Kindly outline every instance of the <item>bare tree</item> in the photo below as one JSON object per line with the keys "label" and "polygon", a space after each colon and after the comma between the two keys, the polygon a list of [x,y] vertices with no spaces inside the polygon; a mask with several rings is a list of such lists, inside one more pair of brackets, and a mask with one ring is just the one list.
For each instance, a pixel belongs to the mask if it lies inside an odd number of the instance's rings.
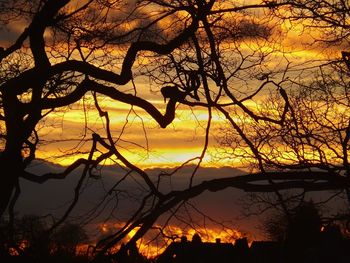
{"label": "bare tree", "polygon": [[[62,178],[80,165],[92,165],[91,160],[79,159],[66,169],[64,174],[39,177],[24,171],[26,167],[35,157],[35,153],[40,141],[38,128],[50,114],[80,100],[89,92],[103,94],[119,101],[142,108],[164,128],[174,119],[176,98],[171,98],[167,104],[167,108],[164,115],[149,102],[135,95],[121,91],[115,86],[127,84],[133,77],[132,68],[139,53],[144,50],[161,54],[167,54],[183,43],[198,26],[198,19],[192,19],[190,14],[178,29],[178,35],[174,30],[172,36],[164,35],[165,39],[159,39],[153,42],[146,40],[143,35],[150,35],[156,22],[183,9],[179,6],[162,7],[163,12],[143,27],[138,25],[129,31],[121,32],[123,24],[137,18],[133,15],[149,3],[144,3],[133,7],[129,16],[122,15],[116,19],[114,13],[126,7],[120,4],[107,1],[92,1],[76,6],[68,1],[2,1],[2,12],[6,13],[1,24],[5,25],[13,19],[19,19],[26,24],[23,31],[13,43],[2,49],[1,57],[3,70],[1,80],[1,113],[3,149],[1,155],[1,164],[3,176],[1,187],[1,215],[8,204],[14,189],[19,187],[17,178],[21,177],[41,183],[52,178]],[[122,57],[117,56],[113,58],[106,55],[109,48],[126,46],[126,51]],[[93,142],[91,156],[96,150]],[[120,65],[120,74],[116,70]],[[137,39],[130,44],[131,39]],[[94,161],[95,165],[100,161]]]}
{"label": "bare tree", "polygon": [[[174,193],[167,194],[167,199],[145,172],[127,160],[119,151],[109,125],[108,114],[99,106],[100,94],[117,101],[141,108],[164,129],[174,119],[176,106],[178,102],[194,106],[198,105],[206,107],[211,111],[207,104],[213,101],[210,94],[206,71],[211,67],[215,67],[211,77],[217,84],[216,101],[222,94],[222,90],[231,95],[233,103],[252,114],[237,98],[229,92],[223,70],[214,46],[222,40],[215,40],[214,35],[220,32],[213,32],[211,28],[219,19],[221,14],[266,7],[266,5],[233,6],[227,9],[223,8],[220,2],[212,1],[143,1],[134,3],[130,6],[118,1],[89,1],[78,4],[71,1],[22,1],[1,1],[1,25],[12,33],[11,27],[16,21],[23,29],[1,49],[1,133],[2,147],[0,159],[3,181],[1,185],[1,215],[8,206],[13,223],[13,207],[20,193],[19,177],[41,184],[50,179],[63,179],[79,167],[83,167],[82,175],[75,189],[74,200],[61,219],[56,222],[52,228],[56,227],[66,219],[79,199],[80,190],[84,181],[102,161],[113,156],[129,169],[137,172],[146,187],[145,204],[154,198],[159,202],[152,201],[152,206],[157,216],[151,213],[144,217],[145,227],[139,232],[138,237],[149,228],[157,217],[183,200]],[[88,96],[92,97],[93,104],[107,124],[104,134],[99,134],[86,124],[83,135],[75,139],[89,145],[84,150],[87,157],[78,159],[66,168],[64,172],[41,175],[30,173],[26,169],[35,158],[37,151],[42,145],[43,141],[40,129],[44,127],[50,116],[60,111],[68,111],[71,105],[82,100]],[[164,114],[151,103],[138,95],[136,86],[131,94],[120,87],[134,79],[136,60],[151,53],[154,61],[159,61],[168,54],[173,53],[170,57],[176,59],[174,65],[179,63],[177,55],[186,50],[180,49],[189,39],[199,68],[179,68],[174,76],[178,76],[175,87],[158,89],[167,100]],[[247,20],[230,33],[230,28],[224,28],[229,37],[246,38],[246,30],[254,38],[260,26]],[[243,61],[248,61],[247,69],[259,64],[264,54],[241,56],[243,70]],[[200,47],[209,46],[209,54],[199,54]],[[160,27],[161,21],[171,19],[172,23],[164,28]],[[209,43],[201,43],[205,34],[209,39]],[[207,97],[206,103],[200,103],[201,96]],[[139,219],[143,206],[134,217]],[[203,84],[204,93],[200,94],[199,88]],[[85,104],[81,103],[81,110],[86,111]],[[200,23],[202,29],[195,35]],[[156,11],[148,13],[149,7]],[[79,154],[79,149],[70,154]],[[117,55],[112,54],[111,50],[116,50]],[[268,28],[261,28],[268,33]],[[170,201],[175,196],[176,201]]]}
{"label": "bare tree", "polygon": [[[1,65],[1,130],[2,150],[0,158],[3,181],[0,185],[0,210],[2,215],[8,206],[12,218],[14,203],[20,192],[19,178],[41,183],[54,179],[63,179],[80,167],[83,171],[76,186],[73,200],[63,215],[50,229],[56,228],[68,217],[78,201],[82,187],[87,178],[96,176],[96,171],[105,160],[112,159],[124,167],[125,173],[115,185],[111,187],[106,196],[117,192],[121,183],[135,174],[142,191],[136,198],[139,206],[118,231],[100,241],[95,249],[101,255],[127,237],[133,230],[137,230],[124,249],[130,249],[154,224],[165,213],[171,211],[172,215],[188,200],[208,190],[214,192],[231,187],[253,192],[273,192],[282,200],[279,190],[294,188],[308,190],[343,189],[349,186],[349,179],[333,169],[288,171],[268,171],[275,156],[265,153],[262,142],[272,146],[271,154],[276,148],[268,139],[276,132],[276,139],[290,125],[295,125],[296,117],[294,107],[285,90],[288,80],[284,70],[272,69],[268,66],[279,46],[276,23],[271,17],[279,8],[293,6],[290,2],[269,2],[263,1],[259,4],[240,5],[211,0],[181,1],[137,1],[130,6],[122,1],[88,1],[78,4],[72,1],[1,1],[1,24],[5,27],[11,22],[16,20],[25,25],[14,41],[0,51]],[[141,108],[163,129],[174,120],[176,107],[180,104],[191,109],[201,108],[206,110],[208,115],[202,152],[195,158],[187,161],[197,164],[185,188],[175,191],[164,190],[160,187],[162,178],[171,176],[180,170],[182,166],[167,174],[160,174],[155,180],[145,171],[126,158],[122,153],[117,134],[113,132],[110,115],[101,102],[105,97],[131,106],[131,111],[136,107]],[[34,159],[43,142],[41,128],[47,124],[50,115],[60,112],[69,111],[72,105],[80,105],[80,110],[85,113],[89,110],[84,103],[84,99],[90,99],[89,106],[97,111],[104,124],[104,130],[92,128],[86,121],[83,134],[75,139],[85,146],[71,151],[71,156],[83,150],[84,157],[76,160],[61,173],[33,174],[26,169]],[[235,136],[227,138],[225,142],[245,156],[251,156],[257,170],[252,174],[229,178],[222,178],[196,183],[195,177],[208,148],[215,114],[226,120]],[[147,76],[157,95],[164,98],[165,108],[164,113],[140,94],[141,88],[134,84],[137,77]],[[249,106],[262,92],[277,91],[273,111],[261,110],[255,106]],[[267,134],[263,134],[255,125],[262,123]],[[250,11],[263,11],[263,16],[255,17]],[[132,91],[122,87],[129,83],[133,84]],[[150,63],[141,63],[144,57]]]}

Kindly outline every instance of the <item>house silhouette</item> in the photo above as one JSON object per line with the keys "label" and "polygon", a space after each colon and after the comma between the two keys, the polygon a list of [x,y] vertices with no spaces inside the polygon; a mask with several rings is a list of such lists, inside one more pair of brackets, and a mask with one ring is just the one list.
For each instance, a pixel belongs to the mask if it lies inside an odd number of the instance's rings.
{"label": "house silhouette", "polygon": [[273,241],[253,241],[249,247],[247,238],[238,239],[233,243],[222,243],[219,238],[214,242],[203,242],[198,234],[194,235],[191,241],[188,241],[186,237],[182,237],[180,241],[171,243],[165,250],[156,260],[156,263],[183,263],[187,262],[196,263],[284,263],[294,263],[298,262],[307,263],[345,263],[350,262],[350,240],[342,237],[333,229],[327,229],[321,233],[319,242],[293,250],[288,247],[288,243]]}
{"label": "house silhouette", "polygon": [[249,262],[252,263],[279,263],[284,261],[281,261],[282,255],[282,247],[280,243],[279,242],[271,241],[253,241],[249,249]]}
{"label": "house silhouette", "polygon": [[169,263],[196,262],[201,263],[218,262],[223,263],[242,262],[243,259],[248,256],[248,252],[249,248],[248,243],[246,238],[241,239],[236,241],[234,246],[232,243],[222,243],[220,239],[216,239],[216,242],[203,242],[198,234],[194,234],[192,241],[188,241],[186,237],[182,237],[180,242],[172,242],[158,258],[156,262],[159,263]]}

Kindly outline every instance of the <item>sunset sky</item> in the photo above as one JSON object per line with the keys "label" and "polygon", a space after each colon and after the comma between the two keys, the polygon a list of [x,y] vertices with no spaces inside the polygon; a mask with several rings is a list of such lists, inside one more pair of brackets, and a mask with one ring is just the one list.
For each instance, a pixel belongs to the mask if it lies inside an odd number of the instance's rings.
{"label": "sunset sky", "polygon": [[[175,119],[167,128],[163,129],[144,111],[137,107],[114,101],[108,98],[101,98],[100,103],[104,110],[108,110],[113,133],[119,140],[118,144],[121,150],[130,161],[143,167],[153,167],[176,166],[192,158],[200,156],[203,149],[205,137],[205,131],[208,121],[208,111],[202,107],[191,107],[183,105],[178,105]],[[45,122],[45,127],[39,131],[45,141],[37,153],[37,157],[64,165],[70,164],[74,160],[87,154],[82,154],[67,157],[64,152],[79,148],[87,150],[86,145],[82,145],[80,141],[76,140],[86,133],[86,139],[91,135],[91,131],[103,131],[103,121],[98,115],[97,111],[93,109],[93,100],[88,94],[83,100],[66,110],[49,115]],[[302,67],[316,65],[322,57],[318,50],[300,50],[292,48],[290,54],[278,55],[271,60],[271,71],[285,68],[286,56],[291,63],[290,67],[297,69]],[[217,111],[213,111],[211,130],[209,138],[210,142],[207,153],[203,161],[203,165],[217,167],[231,165],[241,167],[239,160],[235,160],[220,162],[220,158],[212,158],[218,146],[215,136],[218,129],[225,127],[225,117]],[[141,77],[136,77],[135,84],[139,96],[146,98],[162,112],[165,112],[165,103],[159,91],[159,86],[152,85],[145,79]],[[247,101],[245,105],[254,110],[259,103],[259,99],[264,99],[264,92],[253,101]],[[287,48],[291,48],[295,42],[300,43],[300,39],[293,36],[288,42]],[[133,87],[131,83],[121,89],[132,91]],[[257,87],[260,83],[253,79],[250,83],[253,87]],[[45,145],[45,142],[57,141],[58,142]],[[87,108],[86,112],[82,111],[82,107]],[[55,158],[61,155],[65,155],[63,158]],[[85,131],[85,124],[90,130]],[[276,80],[280,77],[276,73]],[[240,122],[245,120],[235,119]],[[289,75],[293,77],[293,71]],[[236,83],[239,88],[240,83]]]}
{"label": "sunset sky", "polygon": [[[166,129],[162,129],[142,110],[107,98],[100,100],[104,109],[109,111],[114,135],[120,139],[119,147],[128,159],[134,163],[143,167],[153,167],[176,166],[192,158],[199,156],[202,152],[206,127],[208,118],[208,114],[205,108],[196,107],[192,108],[182,105],[178,106],[175,120]],[[100,131],[104,128],[101,119],[93,108],[93,102],[88,93],[83,100],[67,109],[50,114],[45,120],[44,127],[38,131],[43,141],[38,150],[36,156],[54,162],[64,165],[68,165],[74,160],[87,154],[76,154],[72,156],[65,155],[78,148],[82,151],[87,150],[89,145],[80,143],[79,138],[85,135],[85,140],[91,136],[91,131]],[[279,41],[263,42],[263,50],[276,50],[268,58],[266,71],[277,72],[284,69],[287,63],[290,63],[289,68],[296,70],[315,65],[325,58],[325,50],[319,47],[307,45],[313,42],[310,31],[303,31],[301,27],[284,22],[275,26],[274,33],[271,38]],[[225,117],[214,111],[210,135],[208,151],[203,161],[203,166],[218,166],[237,165],[241,167],[240,160],[235,160],[219,162],[220,158],[212,159],[213,155],[216,151],[217,144],[214,137],[216,130],[223,126]],[[166,106],[159,91],[160,87],[141,76],[135,76],[135,86],[139,96],[146,98],[160,110],[164,112]],[[2,32],[1,45],[5,46],[16,38],[23,28],[23,22],[19,20],[9,24],[7,30]],[[240,43],[240,50],[249,52],[259,48],[254,40],[248,40]],[[258,10],[252,10],[250,17],[256,16],[265,23],[263,13]],[[255,101],[247,101],[249,108],[254,109],[259,103],[258,99],[264,96],[260,95]],[[129,83],[120,89],[133,93],[133,84]],[[249,84],[252,90],[260,84],[255,80],[250,80]],[[274,74],[274,80],[278,81],[282,72]],[[244,4],[254,4],[260,1],[244,1]],[[234,85],[239,88],[243,83],[238,82]],[[291,71],[289,74],[292,79],[295,71]],[[317,32],[312,31],[312,35],[317,37]],[[141,57],[142,63],[148,63]],[[86,107],[86,113],[81,110]],[[340,56],[336,52],[334,56]],[[89,130],[85,130],[85,124]],[[48,143],[56,140],[56,143]],[[266,21],[273,24],[273,21]]]}
{"label": "sunset sky", "polygon": [[[201,163],[201,167],[194,178],[195,183],[215,178],[230,177],[254,171],[245,158],[230,158],[231,149],[227,149],[218,142],[230,127],[225,116],[217,110],[213,109],[208,138],[208,146],[202,161],[199,157],[203,154],[208,124],[208,108],[199,106],[193,107],[178,104],[174,121],[165,128],[160,128],[159,124],[146,112],[141,109],[98,95],[99,107],[108,113],[115,146],[130,162],[148,173],[154,182],[159,178],[161,188],[164,192],[187,188],[197,164]],[[229,40],[223,44],[228,65],[234,65],[238,50],[241,55],[261,53],[268,54],[257,72],[245,71],[230,83],[237,94],[242,93],[242,97],[254,93],[263,81],[257,78],[259,74],[271,74],[271,79],[276,82],[301,79],[306,82],[312,78],[310,72],[331,57],[338,59],[341,55],[337,48],[331,46],[327,47],[313,41],[320,32],[305,30],[301,24],[291,24],[287,21],[267,20],[262,10],[249,10],[244,15],[257,22],[259,26],[273,25],[271,36],[258,39],[248,37],[233,43]],[[64,108],[56,109],[46,116],[37,127],[40,142],[37,146],[36,156],[42,163],[36,161],[27,169],[41,175],[49,171],[61,171],[80,157],[87,158],[92,142],[92,134],[97,133],[106,138],[106,123],[104,118],[98,115],[92,94],[88,93],[79,102]],[[236,237],[248,236],[250,240],[264,238],[257,218],[241,216],[245,201],[250,200],[245,192],[234,189],[229,189],[216,193],[207,192],[191,201],[192,207],[187,208],[194,214],[193,221],[187,225],[182,222],[190,216],[184,205],[177,218],[173,218],[165,229],[168,234],[174,234],[192,236],[196,230],[206,235],[204,239],[211,241],[220,236],[224,242],[232,242]],[[88,178],[84,184],[81,201],[72,217],[73,221],[83,221],[81,215],[90,215],[92,219],[85,224],[94,229],[92,241],[121,227],[142,200],[137,194],[147,188],[139,177],[133,174],[121,183],[120,199],[102,203],[111,209],[98,215],[91,211],[91,206],[99,208],[99,203],[107,194],[110,187],[127,173],[119,166],[122,162],[114,158],[104,161],[103,176],[99,179]],[[42,185],[34,184],[21,179],[22,193],[17,206],[22,214],[41,214],[44,210],[60,216],[72,200],[75,187],[82,172],[80,168],[65,180],[51,181]],[[134,80],[124,85],[115,87],[126,93],[134,94],[148,101],[164,114],[167,105],[160,92],[161,86],[160,82],[168,80],[166,74],[159,74],[159,79],[147,77],[143,71],[159,66],[157,58],[145,52],[140,55],[135,63]],[[111,58],[109,63],[96,59],[91,59],[90,63],[119,73],[125,47],[118,49],[106,49],[95,53],[96,57],[108,54]],[[6,29],[0,28],[0,46],[7,46],[19,36],[26,23],[19,19],[8,24]],[[278,94],[276,86],[269,84],[253,99],[242,103],[253,112],[262,111],[262,101],[268,99],[271,94]],[[242,127],[252,122],[252,118],[246,117],[236,105],[232,106],[233,118]],[[62,44],[55,52],[51,50],[51,61],[56,62],[62,59],[66,46]],[[156,25],[167,33],[173,29],[170,16]],[[309,196],[317,200],[325,200],[334,192],[328,192]],[[174,175],[161,177],[165,171],[169,173],[184,163],[187,164]],[[152,232],[140,242],[147,254],[147,241],[152,240]],[[157,221],[157,226],[166,225],[168,213]],[[136,22],[121,26],[120,31],[138,26]],[[239,0],[238,3],[252,4],[260,1]],[[58,60],[52,56],[57,50],[63,52]],[[123,212],[117,215],[113,209],[113,204]],[[150,254],[154,255],[157,247],[152,243]],[[219,102],[231,102],[227,97],[222,97]],[[99,146],[96,156],[106,150]],[[79,5],[79,1],[73,1],[71,8]],[[210,88],[217,89],[214,84],[209,82]],[[46,32],[49,41],[52,32]],[[79,57],[77,51],[71,57]],[[132,7],[126,6],[120,12]],[[136,230],[128,234],[130,238]],[[156,11],[145,9],[151,13]],[[21,97],[24,101],[27,95]],[[176,15],[181,18],[182,13]],[[243,16],[243,12],[236,16]],[[274,112],[268,112],[273,116]]]}

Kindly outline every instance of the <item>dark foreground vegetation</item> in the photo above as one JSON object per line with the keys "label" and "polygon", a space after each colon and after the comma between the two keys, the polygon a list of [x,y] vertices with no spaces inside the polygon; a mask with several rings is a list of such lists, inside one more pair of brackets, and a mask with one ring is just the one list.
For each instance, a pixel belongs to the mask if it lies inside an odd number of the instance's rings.
{"label": "dark foreground vegetation", "polygon": [[234,244],[230,243],[221,243],[219,239],[214,242],[203,242],[195,236],[192,241],[188,241],[183,237],[181,241],[171,243],[162,254],[156,258],[148,259],[140,254],[137,249],[125,251],[93,258],[89,257],[88,253],[84,254],[74,254],[61,250],[50,253],[36,254],[40,252],[33,249],[24,250],[21,254],[8,255],[2,251],[1,262],[27,262],[70,262],[75,263],[96,262],[149,263],[170,263],[201,262],[205,263],[209,262],[232,263],[275,263],[284,262],[288,263],[297,262],[324,263],[328,262],[343,263],[350,261],[350,240],[341,236],[338,228],[334,227],[330,227],[319,234],[319,238],[316,242],[305,245],[305,239],[296,240],[296,243],[272,241],[254,241],[249,245],[246,238],[238,239]]}
{"label": "dark foreground vegetation", "polygon": [[[11,229],[4,223],[1,228],[1,254],[0,262],[82,262],[108,262],[145,263],[149,262],[164,263],[200,262],[241,263],[278,263],[282,262],[291,263],[297,262],[318,263],[328,262],[339,263],[350,262],[350,239],[347,234],[346,228],[336,224],[325,225],[322,221],[321,215],[312,202],[304,202],[295,212],[287,223],[281,219],[267,222],[265,227],[273,240],[265,241],[253,241],[250,245],[246,237],[235,240],[234,244],[221,242],[219,238],[214,242],[203,242],[198,234],[194,234],[190,242],[184,235],[180,241],[172,242],[158,257],[150,259],[143,256],[139,251],[136,244],[126,246],[122,245],[117,251],[99,255],[94,250],[93,246],[82,248],[82,243],[87,243],[88,239],[83,229],[79,225],[71,224],[66,224],[48,235],[50,229],[46,228],[43,220],[34,216],[24,217],[16,222],[16,227]],[[11,233],[13,239],[8,239]],[[279,229],[277,235],[275,229]],[[281,227],[285,224],[285,228]]]}

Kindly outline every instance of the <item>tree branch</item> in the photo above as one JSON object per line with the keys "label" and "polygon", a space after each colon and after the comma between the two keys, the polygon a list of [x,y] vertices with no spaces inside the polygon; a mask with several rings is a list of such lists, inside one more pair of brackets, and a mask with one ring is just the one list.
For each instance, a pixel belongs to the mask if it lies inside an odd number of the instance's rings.
{"label": "tree branch", "polygon": [[[71,93],[64,97],[52,99],[44,99],[42,105],[42,109],[49,109],[61,107],[69,105],[79,100],[89,91],[90,91],[105,95],[115,100],[132,105],[137,106],[143,109],[155,119],[162,128],[164,128],[174,120],[175,116],[175,107],[177,102],[176,98],[172,98],[168,101],[165,114],[164,115],[151,103],[141,98],[131,94],[127,94],[117,90],[118,89],[101,84],[91,80],[86,79]],[[32,107],[32,104],[27,104],[26,107]]]}
{"label": "tree branch", "polygon": [[89,161],[85,159],[81,158],[80,158],[73,163],[69,166],[61,173],[47,173],[39,176],[26,171],[24,171],[21,177],[29,181],[34,182],[41,184],[44,183],[49,180],[53,179],[60,180],[65,179],[72,171],[76,169],[80,166],[83,165],[87,165]]}

